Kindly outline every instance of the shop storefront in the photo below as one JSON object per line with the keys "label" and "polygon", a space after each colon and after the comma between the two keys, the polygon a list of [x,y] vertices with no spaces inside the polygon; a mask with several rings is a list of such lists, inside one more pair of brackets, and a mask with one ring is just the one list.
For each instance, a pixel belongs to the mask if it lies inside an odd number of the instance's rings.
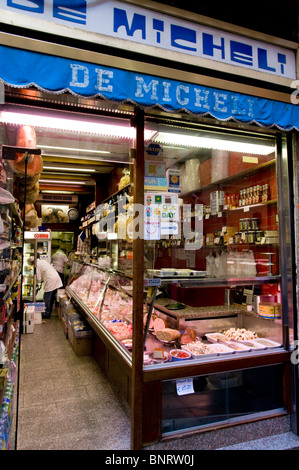
{"label": "shop storefront", "polygon": [[[197,47],[200,25],[181,20],[124,3],[108,2],[101,13],[114,18],[114,36],[108,31],[109,21],[102,31],[78,29],[78,38],[87,41],[89,34],[115,48],[115,56],[0,33],[0,78],[4,85],[0,116],[2,145],[15,145],[18,125],[34,126],[38,148],[54,145],[103,152],[94,158],[126,168],[126,183],[102,200],[97,188],[91,223],[88,228],[100,242],[104,232],[110,244],[111,264],[91,263],[88,241],[81,246],[84,257],[74,261],[66,291],[70,300],[80,308],[93,330],[93,354],[130,407],[132,448],[137,449],[166,438],[259,420],[289,417],[292,431],[297,433],[297,342],[296,203],[296,134],[299,129],[299,110],[285,91],[296,78],[295,45],[276,46],[220,32],[207,25],[200,32],[202,48]],[[161,55],[169,53],[173,62],[185,61],[192,66],[199,60],[202,67],[221,71],[222,78],[172,68],[118,57],[119,49],[125,45],[134,52],[138,46],[131,40],[138,30],[144,54],[149,56],[161,46]],[[50,32],[63,35],[66,12],[58,9],[51,19],[41,10],[32,11],[37,16],[37,30],[46,22]],[[71,18],[83,24],[87,13],[78,7]],[[135,10],[130,30],[126,7]],[[24,28],[28,18],[18,11],[17,19]],[[251,78],[251,86],[241,82],[242,73]],[[12,7],[6,7],[4,16],[8,18]],[[123,25],[122,38],[116,35]]]}

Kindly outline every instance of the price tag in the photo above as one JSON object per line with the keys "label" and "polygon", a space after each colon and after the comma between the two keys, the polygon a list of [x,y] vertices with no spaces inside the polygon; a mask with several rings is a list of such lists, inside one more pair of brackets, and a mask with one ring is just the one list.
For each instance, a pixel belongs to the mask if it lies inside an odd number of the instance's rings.
{"label": "price tag", "polygon": [[187,379],[182,379],[176,380],[176,384],[177,394],[180,396],[194,393],[193,380],[193,378],[185,378]]}
{"label": "price tag", "polygon": [[159,278],[147,278],[149,279],[144,279],[144,285],[145,287],[156,286],[160,286],[161,284],[161,279]]}

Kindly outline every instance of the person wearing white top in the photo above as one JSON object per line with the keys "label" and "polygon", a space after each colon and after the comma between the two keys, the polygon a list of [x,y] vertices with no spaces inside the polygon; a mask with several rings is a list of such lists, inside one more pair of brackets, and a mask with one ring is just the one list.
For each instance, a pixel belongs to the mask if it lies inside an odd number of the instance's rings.
{"label": "person wearing white top", "polygon": [[52,259],[52,264],[58,273],[61,278],[64,287],[64,280],[65,282],[64,275],[64,270],[65,264],[69,264],[69,261],[64,251],[60,248],[53,254]]}
{"label": "person wearing white top", "polygon": [[37,283],[44,282],[44,294],[45,310],[43,318],[50,318],[55,298],[56,291],[63,286],[62,281],[58,273],[54,267],[47,261],[42,259],[37,259],[36,276]]}

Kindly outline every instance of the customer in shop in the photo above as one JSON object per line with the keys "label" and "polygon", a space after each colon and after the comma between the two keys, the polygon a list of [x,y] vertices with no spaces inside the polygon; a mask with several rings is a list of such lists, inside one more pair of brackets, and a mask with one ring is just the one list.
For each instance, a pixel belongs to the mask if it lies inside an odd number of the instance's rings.
{"label": "customer in shop", "polygon": [[52,264],[58,273],[62,281],[63,285],[63,287],[65,286],[65,282],[64,271],[65,265],[69,265],[69,260],[65,253],[65,252],[61,245],[60,246],[57,251],[53,254],[52,259]]}
{"label": "customer in shop", "polygon": [[[38,284],[42,282],[44,283],[44,295],[45,311],[42,317],[45,318],[50,318],[52,311],[54,303],[57,290],[62,287],[62,282],[60,277],[58,273],[54,267],[47,261],[43,259],[39,259],[39,255],[38,254],[36,269],[36,279]],[[34,259],[35,258],[31,257],[27,263],[34,266]]]}

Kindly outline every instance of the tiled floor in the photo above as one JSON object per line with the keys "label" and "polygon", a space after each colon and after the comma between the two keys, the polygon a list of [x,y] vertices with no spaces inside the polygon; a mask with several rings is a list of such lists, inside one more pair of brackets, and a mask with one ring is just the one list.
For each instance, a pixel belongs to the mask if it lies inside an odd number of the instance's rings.
{"label": "tiled floor", "polygon": [[101,372],[97,364],[91,356],[75,356],[70,343],[66,338],[60,320],[54,316],[43,324],[35,326],[34,333],[22,335],[21,340],[19,399],[16,450],[85,450],[130,449],[130,419],[111,387],[109,382]]}
{"label": "tiled floor", "polygon": [[[89,356],[76,356],[69,341],[64,334],[61,321],[54,316],[43,324],[35,325],[34,334],[21,335],[19,398],[16,445],[12,447],[18,450],[130,450],[130,417],[111,387],[109,382],[93,358]],[[287,417],[282,419],[266,420],[226,429],[220,429],[216,432],[200,434],[158,443],[148,447],[147,450],[194,450],[198,449],[205,450],[248,450],[266,449],[264,450],[299,448],[299,437],[289,431],[289,422]]]}

